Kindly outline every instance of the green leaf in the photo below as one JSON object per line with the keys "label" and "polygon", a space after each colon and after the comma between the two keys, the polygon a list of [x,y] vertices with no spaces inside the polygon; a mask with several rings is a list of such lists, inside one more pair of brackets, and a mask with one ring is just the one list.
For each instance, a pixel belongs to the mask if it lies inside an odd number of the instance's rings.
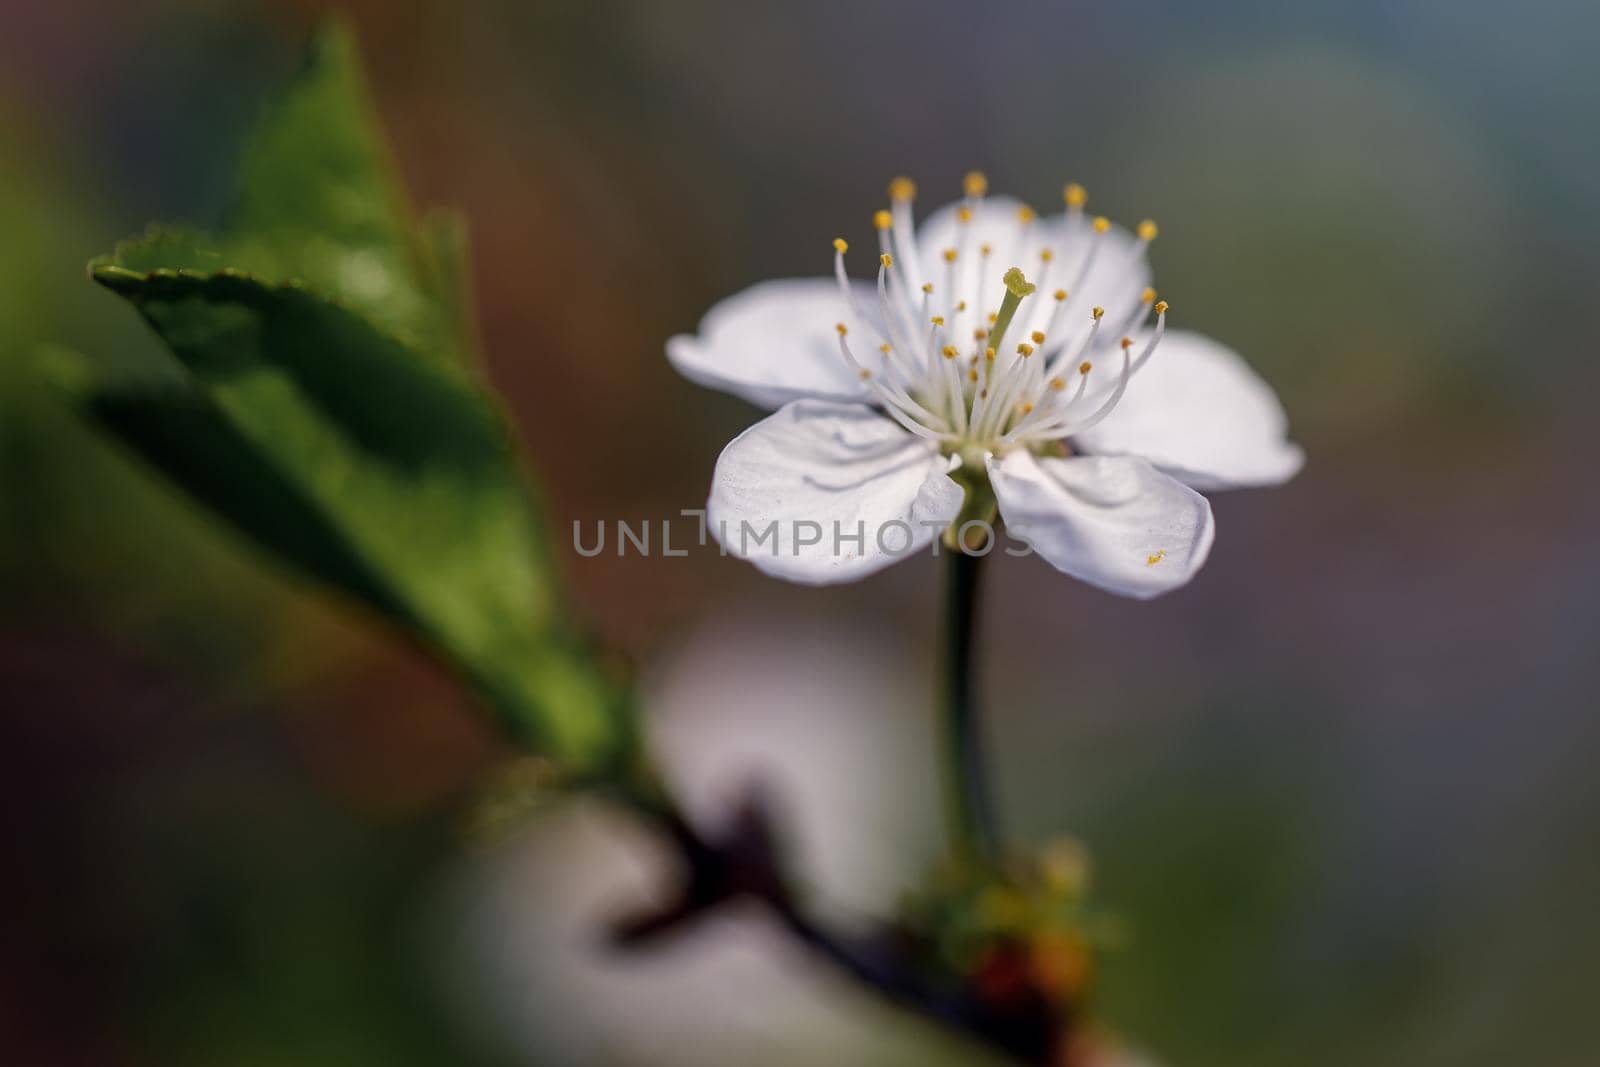
{"label": "green leaf", "polygon": [[475,378],[463,228],[449,215],[414,224],[395,181],[360,78],[349,35],[337,28],[320,35],[309,69],[264,122],[244,156],[242,196],[230,232],[221,238],[179,229],[155,229],[91,264],[91,277],[135,306],[185,371],[176,381],[111,388],[67,381],[87,412],[202,504],[297,569],[358,598],[416,633],[471,680],[516,735],[575,775],[594,774],[619,757],[632,734],[623,695],[602,673],[560,600],[539,515],[518,469],[503,416]]}
{"label": "green leaf", "polygon": [[462,668],[521,737],[573,769],[593,768],[612,754],[618,698],[574,639],[549,577],[547,551],[509,449],[503,422],[481,394],[453,367],[423,360],[360,316],[299,286],[274,286],[236,273],[138,272],[102,265],[95,279],[131,301],[191,373],[189,384],[153,388],[87,389],[82,398],[97,420],[212,510],[285,560],[407,625]]}
{"label": "green leaf", "polygon": [[453,305],[438,303],[430,236],[420,230],[400,186],[363,80],[353,36],[345,26],[334,22],[317,34],[306,71],[283,95],[247,144],[241,163],[241,195],[233,216],[226,255],[229,266],[273,280],[294,278],[357,309],[420,352],[452,358],[464,358]]}

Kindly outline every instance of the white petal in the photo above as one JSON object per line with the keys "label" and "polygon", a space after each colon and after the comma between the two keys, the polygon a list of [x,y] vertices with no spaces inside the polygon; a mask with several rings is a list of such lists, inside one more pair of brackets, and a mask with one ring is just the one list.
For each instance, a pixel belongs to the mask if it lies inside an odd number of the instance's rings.
{"label": "white petal", "polygon": [[[835,324],[843,322],[860,329],[833,279],[818,278],[778,280],[760,283],[718,303],[704,317],[696,335],[680,334],[667,340],[667,358],[684,376],[700,384],[730,392],[762,407],[773,408],[803,396],[852,401],[868,395],[857,374],[846,365],[840,352]],[[858,359],[876,355],[877,337],[865,330],[853,347]],[[875,289],[869,284],[856,282],[857,303],[869,314],[876,301]]]}
{"label": "white petal", "polygon": [[[1066,322],[1074,331],[1087,326],[1090,307],[1103,305],[1114,322],[1133,310],[1152,276],[1148,261],[1133,233],[1115,224],[1103,235],[1094,234],[1091,216],[1060,214],[1038,217],[1025,226],[1018,222],[1019,200],[996,196],[981,201],[970,223],[958,222],[959,200],[936,210],[916,230],[924,278],[943,289],[948,269],[943,257],[945,249],[965,247],[964,259],[957,260],[959,287],[965,295],[981,275],[983,312],[994,311],[1003,295],[1001,276],[1010,266],[1019,266],[1030,281],[1042,283],[1040,292],[1024,304],[1021,331],[1045,327],[1055,306],[1049,294],[1060,287],[1071,290]],[[1039,252],[1048,247],[1054,256],[1047,275]],[[1079,274],[1097,237],[1099,244],[1086,273]],[[986,261],[977,252],[984,243],[993,250]]]}
{"label": "white petal", "polygon": [[1301,448],[1287,440],[1287,417],[1273,390],[1232,350],[1199,334],[1169,330],[1148,364],[1133,379],[1119,405],[1103,423],[1073,439],[1074,446],[1092,454],[1140,456],[1192,487],[1208,490],[1281,484],[1298,472],[1305,458]]}
{"label": "white petal", "polygon": [[1057,569],[1114,593],[1146,600],[1186,584],[1206,560],[1215,532],[1207,499],[1139,459],[1119,457],[1038,458],[1025,450],[988,460],[989,473],[1009,535],[1025,543]]}
{"label": "white petal", "polygon": [[910,435],[885,416],[865,405],[803,400],[790,403],[747,430],[727,446],[718,460],[707,510],[708,527],[727,553],[747,560],[768,574],[806,584],[824,584],[857,580],[926,547],[958,513],[964,498],[963,489],[946,475],[959,461],[940,455],[936,444]]}

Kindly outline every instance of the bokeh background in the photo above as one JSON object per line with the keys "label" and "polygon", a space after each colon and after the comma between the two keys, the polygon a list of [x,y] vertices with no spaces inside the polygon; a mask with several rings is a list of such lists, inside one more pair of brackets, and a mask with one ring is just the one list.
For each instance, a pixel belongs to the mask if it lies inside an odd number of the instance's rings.
{"label": "bokeh background", "polygon": [[[764,277],[825,273],[832,235],[864,240],[890,175],[913,174],[932,208],[969,167],[1046,208],[1073,178],[1115,219],[1157,218],[1156,275],[1181,324],[1227,339],[1277,386],[1311,461],[1287,489],[1217,496],[1217,548],[1192,587],[1152,605],[1120,601],[1058,577],[1037,560],[999,560],[986,593],[984,684],[1007,828],[1023,841],[1074,833],[1095,849],[1100,899],[1132,932],[1103,970],[1099,1008],[1110,1023],[1169,1065],[1576,1065],[1600,1062],[1592,1005],[1600,955],[1599,548],[1593,410],[1600,374],[1589,307],[1600,268],[1599,7],[1579,2],[1186,3],[398,3],[347,4],[400,165],[419,202],[458,205],[469,219],[484,343],[559,523],[668,518],[702,502],[717,450],[757,413],[674,377],[661,348],[719,297]],[[730,915],[648,957],[618,960],[598,943],[603,919],[662,883],[652,843],[599,810],[558,811],[485,837],[483,787],[510,755],[450,679],[355,609],[297,584],[55,407],[28,367],[40,345],[66,345],[122,367],[165,358],[126,306],[85,281],[83,262],[156,218],[214,222],[228,202],[231,157],[269,90],[289,76],[323,3],[0,1],[0,841],[0,1060],[30,1064],[549,1064],[981,1062],[817,970],[751,915]],[[797,851],[830,906],[849,916],[887,908],[938,847],[928,729],[936,565],[923,559],[843,590],[794,589],[704,551],[684,559],[570,558],[569,576],[586,617],[641,664],[658,743],[696,811],[713,820],[742,782],[760,781],[783,799]]]}

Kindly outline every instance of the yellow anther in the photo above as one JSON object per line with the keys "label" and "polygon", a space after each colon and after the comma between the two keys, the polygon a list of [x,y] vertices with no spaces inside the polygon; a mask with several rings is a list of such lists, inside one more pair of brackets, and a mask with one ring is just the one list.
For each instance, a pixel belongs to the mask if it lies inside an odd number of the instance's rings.
{"label": "yellow anther", "polygon": [[957,304],[956,311],[959,312],[964,312],[967,307],[967,303],[964,301],[962,301]]}
{"label": "yellow anther", "polygon": [[1064,289],[1057,289],[1053,295],[1055,300],[1059,302],[1063,302],[1067,299],[1068,295],[1067,291]]}
{"label": "yellow anther", "polygon": [[973,212],[969,207],[962,205],[957,210],[957,217],[959,222],[964,223],[970,223],[973,218]]}
{"label": "yellow anther", "polygon": [[939,327],[943,327],[945,324],[945,320],[943,316],[932,316],[931,321],[932,325]]}
{"label": "yellow anther", "polygon": [[1049,248],[1043,248],[1040,252],[1040,258],[1042,262],[1048,263],[1053,259],[1054,255],[1053,250]]}
{"label": "yellow anther", "polygon": [[880,265],[885,268],[893,267],[893,258],[891,254],[887,253],[880,253]]}
{"label": "yellow anther", "polygon": [[1025,358],[1031,356],[1035,350],[1033,345],[1026,343],[1020,343],[1017,347],[1017,353]]}
{"label": "yellow anther", "polygon": [[926,294],[932,294],[934,290],[934,285],[930,282],[928,283],[924,283],[921,287],[922,292]]}
{"label": "yellow anther", "polygon": [[1036,213],[1032,207],[1027,205],[1021,205],[1018,210],[1018,215],[1019,221],[1025,224],[1034,220]]}
{"label": "yellow anther", "polygon": [[832,243],[834,248],[838,253],[843,254],[847,252],[848,248],[848,243],[842,238],[835,238]]}
{"label": "yellow anther", "polygon": [[846,325],[841,322],[836,324],[836,330],[841,337],[846,335],[848,332]]}
{"label": "yellow anther", "polygon": [[1155,289],[1151,287],[1146,287],[1141,294],[1141,301],[1144,303],[1150,303],[1155,300],[1157,293]]}
{"label": "yellow anther", "polygon": [[1163,561],[1167,553],[1165,549],[1160,549],[1155,553],[1148,555],[1146,560],[1147,566],[1153,566]]}
{"label": "yellow anther", "polygon": [[1104,316],[1104,308],[1099,306],[1093,307],[1091,313],[1094,320],[1098,321]]}
{"label": "yellow anther", "polygon": [[886,356],[892,352],[892,347],[889,343],[884,343],[879,345],[879,351]]}
{"label": "yellow anther", "polygon": [[1088,361],[1084,361],[1079,365],[1078,370],[1081,375],[1087,375],[1092,370],[1092,363]]}
{"label": "yellow anther", "polygon": [[1130,349],[1133,343],[1131,338],[1127,337],[1123,337],[1120,342],[1120,346],[1124,350]]}
{"label": "yellow anther", "polygon": [[968,379],[973,382],[977,382],[980,376],[975,368],[968,371]]}
{"label": "yellow anther", "polygon": [[980,255],[987,258],[992,252],[992,246],[987,243],[980,244]]}
{"label": "yellow anther", "polygon": [[1036,286],[1028,281],[1021,270],[1016,267],[1012,267],[1004,274],[1003,279],[1004,284],[1011,293],[1020,298],[1025,297],[1036,291]]}
{"label": "yellow anther", "polygon": [[1065,389],[1065,382],[1060,376],[1051,378],[1048,384],[1050,389],[1058,392]]}
{"label": "yellow anther", "polygon": [[1024,415],[1030,414],[1034,409],[1034,405],[1030,402],[1024,402],[1019,405],[1018,410]]}
{"label": "yellow anther", "polygon": [[873,222],[875,229],[882,231],[886,231],[892,228],[892,216],[889,210],[883,209],[878,209],[873,216]]}
{"label": "yellow anther", "polygon": [[982,328],[974,329],[974,340],[981,341],[987,338],[987,330]]}
{"label": "yellow anther", "polygon": [[1031,333],[1030,338],[1034,344],[1038,345],[1044,343],[1046,336],[1044,332],[1035,330]]}
{"label": "yellow anther", "polygon": [[942,256],[947,263],[955,263],[958,253],[955,248],[948,248],[943,251]]}
{"label": "yellow anther", "polygon": [[1110,228],[1110,220],[1104,216],[1099,216],[1094,219],[1092,224],[1094,229],[1097,233],[1106,233]]}
{"label": "yellow anther", "polygon": [[987,314],[987,320],[991,325],[995,323],[997,319],[997,313],[992,312]]}
{"label": "yellow anther", "polygon": [[985,350],[985,360],[992,363],[996,357],[996,350],[992,347],[987,347]]}
{"label": "yellow anther", "polygon": [[915,199],[917,188],[915,183],[908,177],[900,176],[895,178],[889,183],[888,192],[893,202],[909,202]]}
{"label": "yellow anther", "polygon": [[1068,207],[1075,208],[1081,208],[1086,204],[1088,196],[1086,189],[1080,184],[1074,182],[1066,185],[1063,190],[1063,198]]}
{"label": "yellow anther", "polygon": [[1159,301],[1154,306],[1153,310],[1159,315],[1164,314],[1168,311],[1170,306],[1168,302],[1164,301]]}
{"label": "yellow anther", "polygon": [[859,375],[862,380],[867,380],[872,377],[872,373],[869,369],[863,368],[859,371]]}
{"label": "yellow anther", "polygon": [[1140,240],[1148,242],[1154,240],[1157,236],[1159,231],[1157,225],[1153,220],[1145,219],[1138,224],[1137,230],[1137,234]]}
{"label": "yellow anther", "polygon": [[942,350],[942,355],[948,360],[954,360],[959,354],[958,349],[952,345],[946,345]]}
{"label": "yellow anther", "polygon": [[986,195],[988,188],[988,182],[984,173],[980,171],[971,171],[966,174],[963,180],[963,188],[966,195],[974,198]]}

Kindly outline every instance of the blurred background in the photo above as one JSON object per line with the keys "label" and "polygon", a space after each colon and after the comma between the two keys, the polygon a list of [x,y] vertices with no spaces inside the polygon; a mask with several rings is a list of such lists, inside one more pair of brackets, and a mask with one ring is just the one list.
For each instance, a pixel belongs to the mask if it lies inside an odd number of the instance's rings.
{"label": "blurred background", "polygon": [[[545,486],[562,545],[572,521],[663,519],[702,503],[718,449],[758,413],[675,377],[661,347],[719,298],[763,277],[824,274],[834,234],[865,241],[889,176],[914,175],[926,210],[955,194],[965,169],[1048,209],[1070,178],[1114,219],[1159,219],[1155,274],[1180,323],[1228,341],[1278,388],[1310,463],[1287,489],[1216,496],[1216,551],[1192,587],[1151,605],[1112,599],[1025,558],[992,565],[982,649],[993,757],[1009,831],[1024,841],[1072,832],[1095,850],[1099,898],[1132,932],[1103,970],[1098,1007],[1109,1023],[1169,1066],[1594,1064],[1600,1056],[1591,1010],[1600,953],[1600,757],[1594,332],[1582,314],[1600,269],[1599,8],[1589,3],[1404,2],[1043,4],[361,3],[342,5],[356,26],[401,169],[419,203],[458,205],[471,223],[480,322],[492,369]],[[818,970],[753,916],[730,914],[650,957],[619,959],[598,942],[603,921],[662,887],[662,859],[637,831],[598,810],[562,811],[484,838],[481,786],[511,755],[451,680],[359,611],[292,580],[54,406],[27,366],[38,345],[66,345],[122,367],[166,358],[127,306],[85,280],[83,263],[154,219],[216,221],[229,200],[231,159],[269,91],[291,75],[323,3],[0,1],[0,828],[0,1059],[16,1064],[559,1064],[983,1062]],[[658,746],[696,811],[713,820],[743,782],[761,781],[782,799],[796,852],[829,906],[848,916],[888,910],[939,844],[927,720],[937,569],[925,558],[841,590],[788,587],[708,551],[673,560],[568,555],[569,577],[586,617],[641,664]]]}

